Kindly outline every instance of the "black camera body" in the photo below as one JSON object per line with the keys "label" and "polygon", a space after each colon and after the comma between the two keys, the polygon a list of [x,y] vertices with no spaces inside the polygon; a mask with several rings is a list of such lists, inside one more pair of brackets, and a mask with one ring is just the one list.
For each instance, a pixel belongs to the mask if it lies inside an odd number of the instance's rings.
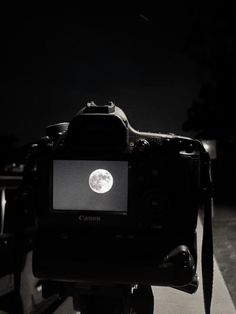
{"label": "black camera body", "polygon": [[37,225],[37,229],[33,251],[33,269],[35,276],[43,280],[55,282],[91,284],[136,284],[169,286],[189,290],[196,278],[197,255],[196,250],[196,230],[198,211],[202,196],[202,164],[201,155],[203,148],[199,141],[171,134],[140,132],[131,127],[123,111],[112,103],[98,107],[93,102],[88,104],[69,122],[48,127],[46,136],[38,143],[36,157],[36,174],[34,186],[34,203]]}

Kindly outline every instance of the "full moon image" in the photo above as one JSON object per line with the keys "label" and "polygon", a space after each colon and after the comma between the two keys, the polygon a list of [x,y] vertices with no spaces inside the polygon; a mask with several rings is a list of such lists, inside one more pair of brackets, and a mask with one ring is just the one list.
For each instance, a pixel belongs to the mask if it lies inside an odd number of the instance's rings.
{"label": "full moon image", "polygon": [[104,169],[97,169],[90,174],[89,179],[89,185],[92,190],[97,193],[105,193],[112,189],[113,183],[113,178],[110,172]]}

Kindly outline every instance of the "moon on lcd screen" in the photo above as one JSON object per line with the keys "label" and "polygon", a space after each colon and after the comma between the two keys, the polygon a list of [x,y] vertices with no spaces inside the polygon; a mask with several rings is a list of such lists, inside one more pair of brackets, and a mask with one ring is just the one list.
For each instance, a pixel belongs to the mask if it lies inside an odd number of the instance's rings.
{"label": "moon on lcd screen", "polygon": [[111,189],[113,185],[113,178],[110,172],[104,169],[97,169],[90,174],[89,179],[89,185],[92,190],[97,193],[105,193],[111,190]]}

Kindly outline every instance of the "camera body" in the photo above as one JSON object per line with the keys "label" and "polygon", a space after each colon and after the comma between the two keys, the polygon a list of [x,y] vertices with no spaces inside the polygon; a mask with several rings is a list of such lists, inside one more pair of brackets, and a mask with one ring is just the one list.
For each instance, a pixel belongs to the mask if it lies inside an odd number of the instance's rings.
{"label": "camera body", "polygon": [[131,127],[124,112],[112,103],[98,107],[94,102],[88,104],[69,122],[48,127],[46,136],[38,143],[35,162],[34,204],[37,226],[33,252],[33,269],[35,276],[47,281],[56,282],[90,284],[130,284],[159,285],[183,288],[190,286],[196,276],[197,255],[196,250],[196,227],[199,207],[201,203],[202,179],[202,162],[201,158],[202,146],[199,141],[171,134],[140,132]]}

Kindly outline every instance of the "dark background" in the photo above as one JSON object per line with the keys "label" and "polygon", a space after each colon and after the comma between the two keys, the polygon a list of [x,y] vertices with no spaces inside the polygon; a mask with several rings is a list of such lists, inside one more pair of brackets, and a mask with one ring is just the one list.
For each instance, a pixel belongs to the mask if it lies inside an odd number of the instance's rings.
{"label": "dark background", "polygon": [[197,63],[188,52],[187,43],[197,18],[199,8],[177,4],[170,10],[168,5],[154,9],[149,7],[128,9],[124,7],[101,9],[82,10],[65,9],[61,11],[48,11],[15,9],[2,12],[3,18],[1,27],[2,39],[2,52],[1,61],[3,70],[1,76],[1,113],[0,134],[5,135],[13,135],[18,138],[18,143],[25,143],[36,139],[44,134],[44,127],[52,123],[63,121],[69,121],[79,108],[91,100],[101,103],[111,100],[124,109],[134,127],[143,130],[183,133],[182,125],[186,118],[187,109],[198,95],[201,82],[201,73]]}
{"label": "dark background", "polygon": [[200,138],[217,139],[217,171],[219,189],[232,198],[235,194],[233,186],[236,171],[235,158],[236,127],[234,110],[235,104],[235,64],[234,55],[235,41],[233,8],[231,2],[220,2],[194,3],[183,2],[172,4],[162,4],[155,7],[148,5],[128,7],[123,5],[112,5],[102,8],[92,6],[88,9],[67,7],[44,8],[19,5],[2,7],[0,23],[1,35],[0,124],[1,168],[5,159],[22,159],[23,153],[16,153],[14,149],[35,141],[45,134],[45,126],[64,121],[70,121],[74,114],[89,101],[93,100],[99,104],[112,100],[125,111],[132,126],[140,131],[169,132]]}
{"label": "dark background", "polygon": [[112,100],[125,111],[132,126],[142,131],[171,132],[203,139],[215,139],[217,144],[217,159],[212,161],[216,205],[213,224],[215,243],[215,254],[227,284],[236,305],[235,265],[236,221],[235,211],[236,139],[235,106],[235,12],[233,8],[233,1],[178,1],[164,4],[146,5],[129,7],[125,5],[113,3],[103,8],[94,7],[92,2],[90,8],[49,7],[31,6],[22,3],[1,5],[0,18],[0,174],[11,173],[12,167],[5,166],[14,163],[21,163],[24,159],[29,143],[36,141],[44,134],[45,127],[50,124],[70,120],[76,112],[90,100],[100,103]]}

